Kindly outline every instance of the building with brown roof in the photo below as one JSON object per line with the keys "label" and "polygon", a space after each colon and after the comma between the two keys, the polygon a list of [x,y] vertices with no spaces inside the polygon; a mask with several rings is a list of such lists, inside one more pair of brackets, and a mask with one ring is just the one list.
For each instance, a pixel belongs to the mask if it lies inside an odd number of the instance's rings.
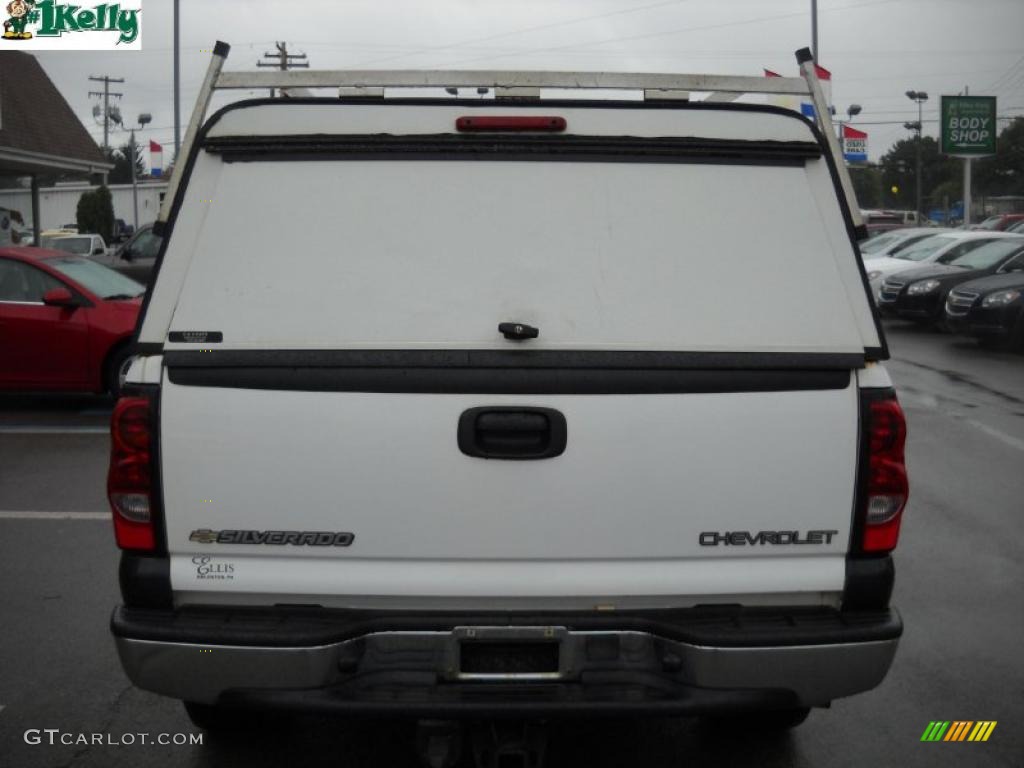
{"label": "building with brown roof", "polygon": [[33,222],[37,243],[39,234],[38,174],[77,172],[85,174],[108,172],[111,168],[93,139],[35,58],[28,53],[17,51],[0,51],[0,175],[30,176],[32,180],[32,198]]}

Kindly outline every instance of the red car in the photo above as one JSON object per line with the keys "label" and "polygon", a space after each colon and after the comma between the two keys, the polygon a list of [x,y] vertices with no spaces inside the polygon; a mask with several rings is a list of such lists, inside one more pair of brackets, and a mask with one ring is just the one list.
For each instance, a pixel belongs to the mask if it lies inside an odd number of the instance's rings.
{"label": "red car", "polygon": [[970,227],[973,229],[983,230],[1004,231],[1017,224],[1024,221],[1024,213],[1009,213],[996,215],[989,217],[976,226]]}
{"label": "red car", "polygon": [[33,390],[110,392],[117,397],[131,360],[130,345],[145,289],[141,284],[86,258],[55,250],[21,247],[0,248],[0,390]]}

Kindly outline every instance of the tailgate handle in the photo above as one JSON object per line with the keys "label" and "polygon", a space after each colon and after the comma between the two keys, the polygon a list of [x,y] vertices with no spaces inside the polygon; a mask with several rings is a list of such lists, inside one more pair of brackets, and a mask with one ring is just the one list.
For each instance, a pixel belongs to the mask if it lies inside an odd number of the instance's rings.
{"label": "tailgate handle", "polygon": [[495,407],[470,408],[461,414],[458,425],[458,446],[465,455],[482,458],[521,460],[552,458],[561,455],[565,450],[567,439],[567,427],[564,415],[557,410],[537,407]]}
{"label": "tailgate handle", "polygon": [[522,341],[539,337],[539,329],[535,327],[525,324],[512,322],[501,322],[498,327],[499,332],[503,335],[505,339],[513,341]]}

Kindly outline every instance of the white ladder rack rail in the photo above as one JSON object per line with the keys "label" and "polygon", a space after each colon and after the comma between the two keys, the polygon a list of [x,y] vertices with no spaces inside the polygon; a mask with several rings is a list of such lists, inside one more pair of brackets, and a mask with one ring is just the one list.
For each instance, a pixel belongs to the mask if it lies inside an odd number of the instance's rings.
{"label": "white ladder rack rail", "polygon": [[[726,101],[746,94],[769,95],[792,95],[808,98],[814,107],[817,122],[832,156],[858,237],[863,234],[863,224],[847,167],[843,161],[839,144],[810,51],[805,48],[796,53],[802,77],[766,77],[693,74],[545,71],[439,70],[353,70],[221,71],[231,46],[219,40],[215,46],[180,148],[180,157],[188,159],[215,90],[271,88],[337,88],[341,94],[361,93],[382,98],[385,88],[435,87],[440,88],[488,88],[514,96],[539,94],[541,88],[563,89],[624,90],[641,91],[647,100],[675,98],[693,91],[712,93],[709,101]],[[168,220],[186,163],[176,159],[168,188],[157,221],[161,231]]]}

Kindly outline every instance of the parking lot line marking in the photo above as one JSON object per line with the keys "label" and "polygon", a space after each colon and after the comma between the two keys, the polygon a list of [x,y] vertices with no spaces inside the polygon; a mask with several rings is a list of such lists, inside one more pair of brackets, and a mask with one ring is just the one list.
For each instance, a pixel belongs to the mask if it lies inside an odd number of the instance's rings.
{"label": "parking lot line marking", "polygon": [[31,435],[60,434],[109,434],[109,427],[105,426],[50,425],[2,425],[0,429],[0,434]]}
{"label": "parking lot line marking", "polygon": [[966,422],[983,432],[999,440],[1009,446],[1024,451],[1024,441],[1010,435],[1004,433],[981,422],[969,418]]}
{"label": "parking lot line marking", "polygon": [[24,519],[47,520],[110,520],[110,512],[88,512],[70,511],[64,512],[56,511],[52,512],[44,511],[16,511],[0,510],[0,519]]}

